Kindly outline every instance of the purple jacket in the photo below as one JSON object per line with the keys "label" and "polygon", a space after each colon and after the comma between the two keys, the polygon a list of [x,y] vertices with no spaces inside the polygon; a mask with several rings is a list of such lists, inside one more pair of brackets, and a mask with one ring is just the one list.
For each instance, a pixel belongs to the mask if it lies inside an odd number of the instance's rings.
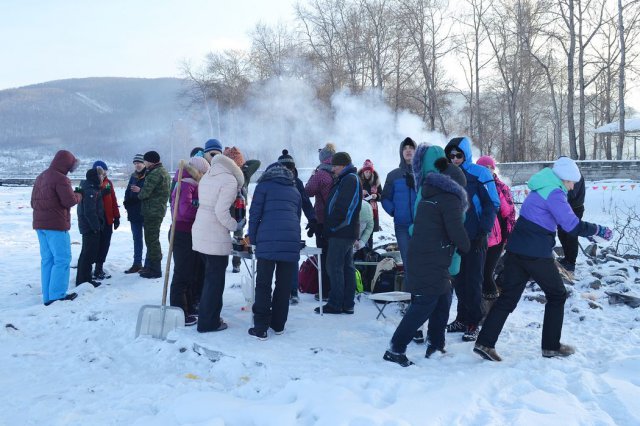
{"label": "purple jacket", "polygon": [[321,224],[325,223],[325,206],[333,185],[334,180],[331,172],[329,171],[331,166],[327,164],[320,164],[305,186],[305,192],[308,197],[315,197],[314,208],[316,215],[317,222]]}
{"label": "purple jacket", "polygon": [[506,246],[506,250],[518,254],[535,257],[551,258],[555,240],[556,231],[558,226],[572,235],[584,237],[594,235],[597,231],[597,225],[579,220],[569,205],[562,181],[556,176],[550,168],[545,168],[530,178],[528,185],[532,191],[526,198],[520,211],[520,216]]}
{"label": "purple jacket", "polygon": [[[201,175],[196,171],[189,167],[184,169],[183,173],[178,210],[176,217],[176,231],[190,233],[194,221],[196,216],[198,205],[198,185]],[[177,185],[171,195],[171,211],[173,215]],[[196,174],[195,179],[191,174]]]}

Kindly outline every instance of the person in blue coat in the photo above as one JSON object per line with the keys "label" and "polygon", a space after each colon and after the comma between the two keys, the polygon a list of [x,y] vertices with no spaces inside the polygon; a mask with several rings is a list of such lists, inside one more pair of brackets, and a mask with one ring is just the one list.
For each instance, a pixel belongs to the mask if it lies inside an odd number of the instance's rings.
{"label": "person in blue coat", "polygon": [[394,218],[394,230],[402,260],[405,273],[405,287],[408,283],[408,251],[410,236],[409,230],[414,220],[414,206],[417,194],[416,190],[412,166],[412,161],[417,145],[409,136],[401,142],[399,151],[400,157],[400,162],[399,167],[390,172],[386,178],[382,194],[382,206],[387,213]]}
{"label": "person in blue coat", "polygon": [[[255,299],[253,306],[254,326],[248,330],[249,334],[261,340],[267,340],[267,331],[270,327],[277,334],[283,334],[288,315],[291,280],[298,264],[301,246],[300,234],[301,196],[296,186],[293,173],[279,162],[269,165],[260,178],[254,192],[249,212],[249,239],[256,248],[255,253],[257,260]],[[272,294],[272,281],[275,270],[275,288]]]}
{"label": "person in blue coat", "polygon": [[127,274],[139,272],[142,268],[143,234],[143,227],[144,221],[141,209],[141,202],[138,198],[139,192],[132,192],[131,186],[143,187],[146,170],[142,154],[136,154],[133,159],[134,171],[131,175],[126,189],[123,204],[127,212],[127,216],[130,223],[134,246],[134,256],[132,266],[124,272]]}
{"label": "person in blue coat", "polygon": [[[308,223],[306,229],[317,229],[317,221],[315,211],[310,199],[306,194],[303,182],[299,179],[298,174],[293,157],[289,153],[286,149],[282,151],[282,155],[278,158],[278,162],[286,167],[293,173],[296,187],[301,196],[302,206],[302,211],[303,211]],[[298,270],[297,267],[293,275],[290,299],[290,304],[294,305],[299,303],[298,288]]]}
{"label": "person in blue coat", "polygon": [[471,243],[471,247],[469,251],[461,256],[460,271],[453,281],[457,299],[457,315],[455,320],[447,326],[447,332],[463,332],[463,341],[475,341],[479,332],[479,325],[482,319],[482,286],[484,279],[484,266],[487,252],[488,236],[491,232],[500,204],[499,197],[493,176],[487,168],[473,163],[471,141],[466,137],[458,137],[450,140],[445,149],[445,153],[450,162],[461,168],[465,175],[467,183],[465,188],[468,196],[469,208],[466,214],[464,225]]}

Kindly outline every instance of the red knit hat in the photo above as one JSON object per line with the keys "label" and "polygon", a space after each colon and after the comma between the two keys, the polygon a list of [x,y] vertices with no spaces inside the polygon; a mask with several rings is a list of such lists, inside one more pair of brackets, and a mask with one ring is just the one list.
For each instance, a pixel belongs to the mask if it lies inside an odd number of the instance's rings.
{"label": "red knit hat", "polygon": [[243,156],[239,149],[238,150],[235,146],[233,147],[226,147],[223,152],[223,155],[230,158],[235,162],[237,166],[241,168],[244,165],[245,161]]}
{"label": "red knit hat", "polygon": [[374,167],[372,161],[368,159],[366,159],[362,167],[362,171],[370,170],[372,172],[374,171]]}

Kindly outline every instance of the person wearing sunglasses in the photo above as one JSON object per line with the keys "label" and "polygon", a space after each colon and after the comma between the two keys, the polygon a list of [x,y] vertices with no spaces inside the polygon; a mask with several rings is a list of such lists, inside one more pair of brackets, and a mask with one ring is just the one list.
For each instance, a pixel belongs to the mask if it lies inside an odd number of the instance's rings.
{"label": "person wearing sunglasses", "polygon": [[493,176],[487,168],[473,163],[471,140],[466,137],[452,138],[445,148],[445,154],[451,163],[460,167],[464,172],[467,183],[465,188],[468,196],[469,208],[466,214],[464,225],[471,243],[471,249],[466,253],[461,255],[460,271],[453,281],[457,299],[457,315],[455,320],[446,327],[449,333],[459,332],[463,333],[462,341],[475,341],[479,332],[479,325],[482,319],[482,286],[484,279],[484,267],[487,251],[488,237],[493,227],[500,202]]}

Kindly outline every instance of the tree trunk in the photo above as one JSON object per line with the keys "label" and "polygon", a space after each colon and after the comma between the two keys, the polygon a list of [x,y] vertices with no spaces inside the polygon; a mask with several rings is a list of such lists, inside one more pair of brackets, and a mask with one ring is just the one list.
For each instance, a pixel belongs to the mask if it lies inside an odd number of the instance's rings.
{"label": "tree trunk", "polygon": [[568,79],[567,86],[567,115],[570,157],[577,160],[578,156],[576,142],[574,111],[575,88],[574,73],[574,63],[576,43],[574,7],[574,0],[568,0],[569,12],[569,37],[570,39],[569,50],[567,54],[567,75]]}
{"label": "tree trunk", "polygon": [[619,80],[618,85],[620,112],[620,121],[618,141],[616,152],[616,159],[621,161],[623,153],[625,130],[625,105],[624,101],[625,89],[625,66],[626,58],[625,56],[626,52],[623,16],[623,7],[622,0],[618,0],[618,25],[619,29],[620,51]]}

